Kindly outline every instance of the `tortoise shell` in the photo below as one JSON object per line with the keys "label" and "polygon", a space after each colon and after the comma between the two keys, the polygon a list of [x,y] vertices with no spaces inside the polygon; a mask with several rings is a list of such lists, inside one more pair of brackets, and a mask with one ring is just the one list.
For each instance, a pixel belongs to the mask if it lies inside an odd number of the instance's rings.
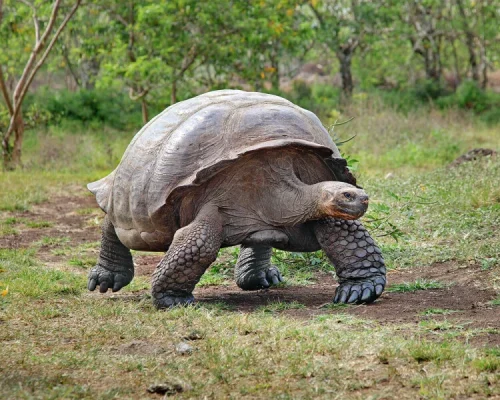
{"label": "tortoise shell", "polygon": [[172,221],[176,205],[176,193],[202,183],[229,167],[244,155],[264,149],[276,151],[290,146],[307,148],[321,154],[332,173],[332,179],[354,184],[355,180],[346,167],[346,163],[327,131],[313,113],[297,106],[285,99],[274,95],[234,90],[221,90],[204,94],[170,106],[142,128],[133,138],[116,169],[103,179],[89,184],[88,188],[96,197],[98,204],[108,215],[121,241],[128,247],[138,249],[167,249],[172,239],[175,228]]}

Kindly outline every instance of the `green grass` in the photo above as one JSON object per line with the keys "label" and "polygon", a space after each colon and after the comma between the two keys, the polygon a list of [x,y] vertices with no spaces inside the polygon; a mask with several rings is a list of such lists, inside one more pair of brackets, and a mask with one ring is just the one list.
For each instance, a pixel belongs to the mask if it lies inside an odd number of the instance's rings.
{"label": "green grass", "polygon": [[66,244],[70,242],[70,238],[68,237],[56,237],[44,236],[35,244],[39,245],[48,246],[58,246]]}
{"label": "green grass", "polygon": [[425,316],[444,315],[448,315],[458,311],[454,310],[446,309],[434,308],[430,308],[426,310],[425,310],[420,313],[420,315]]}
{"label": "green grass", "polygon": [[90,257],[87,258],[73,257],[68,261],[69,265],[75,266],[83,268],[93,267],[96,263],[96,261],[95,257],[90,258]]}
{"label": "green grass", "polygon": [[[202,306],[175,309],[169,312],[156,312],[147,301],[111,301],[101,296],[77,296],[77,298],[48,296],[43,302],[30,302],[30,298],[15,296],[2,317],[11,320],[15,315],[17,323],[0,334],[0,339],[9,343],[4,356],[9,358],[9,368],[0,367],[2,388],[13,398],[23,398],[37,394],[40,398],[69,397],[109,399],[117,396],[135,398],[144,396],[147,387],[166,378],[179,379],[192,389],[185,396],[197,398],[211,392],[213,398],[239,398],[243,397],[274,398],[278,396],[292,398],[330,398],[332,390],[348,398],[362,396],[368,389],[372,395],[382,395],[386,390],[410,397],[421,390],[432,391],[439,390],[446,397],[467,396],[472,385],[481,395],[493,390],[486,380],[495,379],[495,365],[482,361],[486,356],[459,344],[402,339],[394,328],[377,325],[349,315],[334,315],[305,322],[298,322],[270,313],[229,313],[223,308]],[[179,357],[170,348],[194,331],[204,332],[200,339],[190,342],[194,349],[191,355]],[[422,374],[421,364],[426,364],[426,371],[440,371],[447,384],[440,385]],[[144,350],[129,354],[119,349],[139,340],[146,345]],[[161,347],[167,350],[159,356],[148,353],[147,346]],[[372,356],[377,353],[387,354],[386,364]],[[31,304],[20,315],[18,309],[24,304]],[[36,324],[36,329],[24,329],[25,324]],[[404,384],[411,381],[419,384],[413,387]]]}
{"label": "green grass", "polygon": [[457,324],[450,322],[446,320],[426,320],[420,322],[420,326],[425,329],[431,331],[441,331],[460,330],[464,329],[464,325],[462,324]]}
{"label": "green grass", "polygon": [[233,280],[234,268],[239,250],[236,246],[233,248],[227,248],[223,249],[219,252],[218,261],[211,265],[202,277],[198,285],[201,286],[227,285]]}
{"label": "green grass", "polygon": [[[86,274],[94,264],[99,243],[72,243],[70,236],[49,233],[27,248],[0,248],[0,292],[9,287],[8,293],[0,298],[0,345],[4,362],[0,363],[0,388],[4,398],[23,399],[79,398],[84,399],[146,398],[149,385],[170,379],[182,381],[188,391],[175,395],[179,398],[321,398],[481,398],[500,396],[499,348],[479,349],[467,340],[480,335],[498,335],[497,328],[471,328],[467,322],[439,319],[454,312],[443,308],[429,308],[421,313],[419,323],[391,324],[354,315],[360,311],[370,315],[371,306],[324,305],[314,317],[299,319],[286,314],[307,314],[307,306],[298,302],[274,301],[251,312],[236,311],[232,305],[222,302],[199,303],[195,306],[159,312],[153,308],[149,293],[150,277],[138,276],[120,293],[103,295],[86,291]],[[481,274],[492,274],[488,284],[500,292],[498,250],[500,218],[500,160],[478,161],[455,168],[446,168],[455,157],[474,147],[500,148],[499,131],[467,116],[421,109],[402,115],[355,98],[353,109],[329,113],[337,117],[358,116],[355,120],[336,129],[341,138],[359,135],[340,149],[358,161],[358,180],[371,196],[370,212],[364,221],[379,243],[389,270],[429,266],[436,262],[451,262],[459,266],[477,265]],[[27,217],[22,212],[57,196],[86,196],[85,183],[103,177],[116,166],[133,132],[122,133],[104,128],[97,133],[80,127],[69,134],[61,126],[42,131],[27,131],[24,153],[25,169],[10,173],[0,172],[0,200],[0,236],[22,234],[25,229],[55,228],[56,223]],[[326,274],[333,274],[333,268],[322,252],[307,254],[274,251],[272,262],[280,268],[289,285],[311,284]],[[200,285],[223,285],[232,282],[238,247],[221,250],[219,258],[203,277]],[[422,279],[387,288],[399,292],[445,288],[444,283]],[[191,355],[180,356],[172,349],[194,331],[203,333],[189,343],[194,349]],[[74,211],[94,225],[101,216],[94,208],[81,208]],[[49,265],[37,258],[42,250],[64,261]],[[150,348],[165,350],[158,356]],[[499,297],[489,304],[500,306]],[[130,346],[140,341],[144,347]]]}
{"label": "green grass", "polygon": [[31,228],[37,229],[51,227],[53,226],[53,223],[48,221],[29,221],[25,223],[27,224],[26,225]]}
{"label": "green grass", "polygon": [[413,342],[408,346],[408,350],[409,354],[413,359],[419,363],[427,362],[431,361],[435,361],[437,365],[444,361],[452,359],[455,355],[454,353],[458,351],[464,351],[457,345],[451,345],[447,342],[440,343],[436,343],[428,341],[423,341],[421,342]]}
{"label": "green grass", "polygon": [[85,284],[83,277],[64,271],[45,267],[35,260],[35,250],[25,249],[0,249],[0,264],[5,265],[6,271],[2,277],[9,284],[9,296],[17,297],[18,296],[27,299],[43,299],[51,296],[72,295],[78,295],[83,291]]}
{"label": "green grass", "polygon": [[277,313],[288,310],[299,309],[304,309],[306,305],[296,302],[297,301],[287,302],[275,301],[277,302],[272,302],[258,308],[257,310],[258,312],[267,313]]}
{"label": "green grass", "polygon": [[417,279],[416,281],[390,285],[387,289],[388,292],[412,292],[420,290],[441,289],[445,287],[444,284],[436,281],[421,279]]}
{"label": "green grass", "polygon": [[500,297],[497,298],[489,302],[489,304],[496,306],[500,306]]}
{"label": "green grass", "polygon": [[488,372],[493,373],[497,371],[500,371],[500,357],[496,356],[498,357],[490,356],[492,357],[487,357],[475,359],[473,362],[473,366],[480,371]]}

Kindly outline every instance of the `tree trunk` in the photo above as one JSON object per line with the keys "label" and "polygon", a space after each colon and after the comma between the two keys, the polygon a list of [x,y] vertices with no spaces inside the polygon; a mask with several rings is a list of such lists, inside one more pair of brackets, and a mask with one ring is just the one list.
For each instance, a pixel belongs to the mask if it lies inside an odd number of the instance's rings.
{"label": "tree trunk", "polygon": [[21,160],[22,145],[24,136],[24,122],[21,114],[22,110],[20,110],[17,116],[15,121],[14,132],[14,142],[11,147],[10,141],[4,138],[2,142],[3,158],[3,164],[5,170],[13,170],[22,165]]}
{"label": "tree trunk", "polygon": [[353,89],[353,81],[351,68],[351,64],[353,52],[351,47],[346,47],[336,52],[336,54],[340,64],[340,72],[342,84],[342,93],[344,100],[348,100],[352,97]]}
{"label": "tree trunk", "polygon": [[272,70],[271,73],[271,82],[273,90],[279,90],[280,86],[279,65],[277,58],[274,53],[270,58]]}
{"label": "tree trunk", "polygon": [[177,81],[175,80],[172,81],[171,94],[171,105],[175,104],[177,101]]}
{"label": "tree trunk", "polygon": [[480,60],[481,62],[479,68],[478,68],[481,73],[481,80],[480,85],[482,89],[486,89],[487,88],[488,80],[487,72],[488,62],[486,54],[486,46],[484,43],[480,42]]}
{"label": "tree trunk", "polygon": [[460,14],[462,18],[462,23],[464,28],[466,41],[466,46],[468,50],[469,54],[469,62],[471,70],[472,79],[479,84],[480,82],[479,71],[476,53],[474,44],[475,38],[474,34],[467,23],[468,17],[465,12],[465,8],[462,0],[456,0],[457,5],[459,9]]}
{"label": "tree trunk", "polygon": [[[55,0],[52,6],[52,12],[41,36],[39,34],[39,22],[34,13],[34,18],[36,34],[36,41],[29,58],[19,79],[15,88],[11,105],[12,111],[10,121],[7,130],[3,135],[2,142],[4,168],[9,169],[13,169],[21,164],[21,153],[24,130],[21,107],[28,90],[36,74],[43,65],[63,30],[76,11],[82,0],[77,0],[71,9],[52,35],[60,6],[61,0]],[[10,148],[10,137],[14,132],[14,142],[13,149]]]}
{"label": "tree trunk", "polygon": [[13,169],[22,166],[21,159],[22,147],[24,136],[24,122],[22,116],[22,110],[21,110],[16,119],[16,127],[15,131],[14,142],[12,152],[12,158],[11,162]]}
{"label": "tree trunk", "polygon": [[472,78],[475,82],[479,83],[480,80],[479,75],[479,71],[478,66],[477,59],[474,48],[474,35],[469,32],[466,32],[466,44],[468,49],[469,55],[469,63],[471,68],[471,72]]}
{"label": "tree trunk", "polygon": [[90,59],[82,61],[80,69],[81,73],[81,86],[87,90],[91,90],[95,89],[95,79],[99,73],[100,67],[100,63],[94,58],[90,58]]}
{"label": "tree trunk", "polygon": [[144,96],[141,100],[141,106],[142,114],[143,124],[145,124],[149,121],[148,108],[147,102],[146,101]]}
{"label": "tree trunk", "polygon": [[453,53],[454,60],[455,78],[453,84],[453,89],[456,90],[461,81],[461,77],[459,65],[457,49],[456,50],[455,39],[451,40],[451,44]]}

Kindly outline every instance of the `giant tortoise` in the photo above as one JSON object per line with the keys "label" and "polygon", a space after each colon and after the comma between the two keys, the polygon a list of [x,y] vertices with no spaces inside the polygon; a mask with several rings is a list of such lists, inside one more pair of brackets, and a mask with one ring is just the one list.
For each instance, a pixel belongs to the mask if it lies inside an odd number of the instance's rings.
{"label": "giant tortoise", "polygon": [[152,276],[152,294],[155,305],[160,308],[193,303],[192,291],[204,272],[216,258],[220,247],[240,245],[240,253],[235,268],[236,283],[243,290],[253,290],[266,288],[281,281],[280,271],[270,263],[272,248],[296,252],[310,252],[322,249],[333,263],[340,284],[332,301],[343,303],[370,303],[380,296],[386,283],[384,262],[379,249],[358,219],[366,212],[369,197],[357,184],[329,134],[315,115],[278,96],[234,90],[221,90],[207,93],[171,106],[143,127],[132,140],[117,168],[106,177],[88,185],[105,215],[102,231],[102,240],[98,264],[89,272],[88,289],[93,290],[99,285],[100,292],[117,291],[131,282],[134,275],[134,266],[130,249],[166,252]]}

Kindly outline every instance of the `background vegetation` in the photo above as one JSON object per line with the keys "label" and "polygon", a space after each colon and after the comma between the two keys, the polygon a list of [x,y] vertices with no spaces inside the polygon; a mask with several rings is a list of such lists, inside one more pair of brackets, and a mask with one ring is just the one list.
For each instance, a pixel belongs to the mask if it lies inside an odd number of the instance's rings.
{"label": "background vegetation", "polygon": [[374,99],[404,112],[426,104],[440,109],[457,108],[478,114],[489,123],[500,122],[500,95],[490,89],[500,88],[500,72],[496,72],[500,55],[500,43],[497,23],[500,12],[499,0],[386,0],[374,2],[367,0],[301,0],[230,1],[226,3],[190,0],[160,1],[80,1],[58,0],[53,2],[2,0],[0,4],[0,85],[3,100],[0,104],[0,131],[3,137],[4,168],[11,169],[20,165],[24,128],[75,121],[85,124],[93,122],[128,131],[136,129],[159,111],[178,101],[206,91],[223,88],[269,91],[284,96],[332,121],[354,97]]}
{"label": "background vegetation", "polygon": [[[451,167],[452,160],[476,147],[500,149],[499,0],[369,0],[153,1],[0,0],[0,123],[4,168],[0,173],[0,345],[4,361],[0,365],[0,392],[5,399],[101,398],[159,398],[145,389],[161,382],[180,398],[396,398],[411,399],[482,398],[500,396],[500,250],[500,159],[496,156]],[[273,260],[287,280],[277,289],[249,295],[235,289],[232,274],[238,248],[225,249],[201,281],[196,296],[203,298],[197,306],[158,313],[150,304],[148,275],[139,272],[131,285],[118,294],[89,293],[85,290],[87,270],[94,266],[99,248],[99,225],[103,217],[84,185],[113,171],[135,132],[150,118],[173,103],[213,89],[235,88],[276,93],[318,114],[327,129],[339,121],[353,120],[330,131],[337,143],[357,136],[340,147],[372,201],[364,221],[381,246],[389,271],[389,288],[374,306],[332,306],[326,292],[334,270],[321,252],[309,254],[274,252]],[[134,252],[137,265],[153,267],[162,255]],[[179,343],[189,344],[191,350],[179,351]]]}

